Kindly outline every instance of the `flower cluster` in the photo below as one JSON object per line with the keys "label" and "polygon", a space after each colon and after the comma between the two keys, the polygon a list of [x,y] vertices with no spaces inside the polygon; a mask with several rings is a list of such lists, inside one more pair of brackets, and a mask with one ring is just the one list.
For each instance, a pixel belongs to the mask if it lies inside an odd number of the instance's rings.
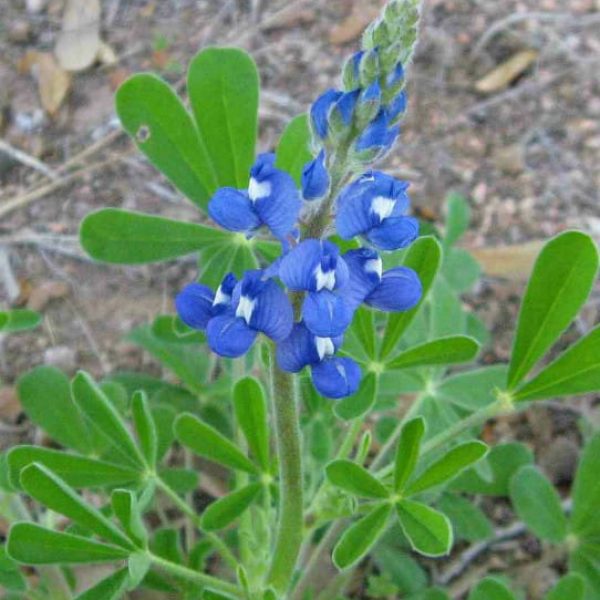
{"label": "flower cluster", "polygon": [[[264,228],[282,243],[282,256],[263,269],[247,271],[238,282],[233,274],[226,275],[216,292],[199,282],[186,286],[176,298],[177,313],[188,326],[205,331],[210,349],[224,357],[240,357],[249,350],[260,332],[276,343],[276,359],[280,369],[296,373],[309,366],[315,387],[324,397],[339,398],[356,393],[362,376],[359,366],[350,358],[337,354],[355,313],[362,304],[383,311],[405,311],[418,304],[422,291],[418,275],[406,266],[384,271],[380,251],[392,251],[408,246],[418,235],[418,222],[408,215],[407,183],[367,167],[391,148],[399,133],[398,122],[406,108],[403,61],[408,61],[414,40],[414,26],[418,17],[409,2],[391,2],[380,20],[366,32],[362,49],[349,59],[343,73],[344,91],[329,89],[316,100],[309,111],[316,157],[303,168],[301,191],[289,175],[276,167],[274,154],[260,154],[252,168],[247,189],[222,188],[209,200],[208,213],[223,228],[251,237]],[[365,245],[341,254],[338,246],[328,238],[327,227],[311,228],[311,208],[317,204],[317,212],[328,217],[333,208],[337,233],[342,240],[362,239]],[[304,224],[302,240],[299,224]]]}

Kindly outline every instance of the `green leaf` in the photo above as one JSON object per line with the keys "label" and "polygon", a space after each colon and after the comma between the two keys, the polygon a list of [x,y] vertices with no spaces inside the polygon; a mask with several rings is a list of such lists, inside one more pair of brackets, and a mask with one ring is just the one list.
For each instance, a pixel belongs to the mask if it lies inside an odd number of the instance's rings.
{"label": "green leaf", "polygon": [[410,348],[386,364],[386,368],[391,369],[402,369],[420,366],[441,365],[445,365],[468,362],[474,359],[479,350],[479,344],[472,338],[465,336],[451,336],[438,339]]}
{"label": "green leaf", "polygon": [[7,552],[15,561],[26,564],[65,564],[110,562],[128,557],[128,552],[122,548],[94,541],[88,538],[76,535],[53,531],[32,523],[23,522],[13,525],[10,530],[7,545]]}
{"label": "green leaf", "polygon": [[5,546],[0,546],[0,586],[9,591],[21,592],[27,590],[27,583],[25,578],[21,572],[19,566],[10,558],[6,554]]}
{"label": "green leaf", "polygon": [[582,576],[576,573],[569,573],[561,578],[554,588],[546,595],[545,600],[584,600],[585,594],[585,581]]}
{"label": "green leaf", "polygon": [[396,508],[401,527],[411,546],[417,552],[426,556],[440,556],[448,554],[452,548],[453,538],[451,524],[445,515],[421,503],[404,499],[397,503]]}
{"label": "green leaf", "polygon": [[236,519],[250,506],[262,489],[261,483],[253,483],[239,489],[224,497],[210,504],[205,510],[202,515],[201,523],[203,528],[207,530],[216,530],[224,528]]}
{"label": "green leaf", "polygon": [[467,230],[471,219],[471,211],[467,200],[462,195],[455,193],[450,193],[447,198],[446,203],[446,214],[445,227],[444,246],[452,246],[460,239]]}
{"label": "green leaf", "polygon": [[335,546],[332,557],[334,563],[337,568],[342,570],[350,567],[357,563],[364,556],[365,556],[383,532],[387,524],[392,507],[388,504],[381,504],[375,508],[365,516],[350,526],[344,533]]}
{"label": "green leaf", "polygon": [[96,382],[86,372],[80,371],[73,380],[71,386],[73,398],[86,418],[89,426],[94,428],[114,449],[124,461],[138,467],[144,465],[144,459],[122,419]]}
{"label": "green leaf", "polygon": [[598,272],[598,252],[595,242],[587,235],[573,230],[559,235],[545,245],[536,262],[521,306],[508,375],[508,388],[514,389],[569,325],[578,313],[588,297]]}
{"label": "green leaf", "polygon": [[174,428],[176,437],[180,443],[189,448],[195,453],[208,459],[233,469],[257,474],[258,469],[234,444],[215,429],[199,420],[196,416],[188,413],[179,416],[175,421]]}
{"label": "green leaf", "polygon": [[160,478],[173,490],[180,494],[184,494],[194,491],[198,485],[199,477],[198,472],[192,469],[182,468],[168,468],[166,469],[162,469],[159,473]]}
{"label": "green leaf", "polygon": [[138,587],[150,569],[151,563],[150,555],[144,552],[137,552],[130,555],[128,561],[129,584],[128,588],[131,589]]}
{"label": "green leaf", "polygon": [[30,420],[40,427],[53,439],[60,444],[77,450],[83,453],[87,453],[91,450],[88,430],[81,414],[72,397],[68,378],[60,371],[52,367],[40,366],[20,377],[17,383],[17,391],[23,408]]}
{"label": "green leaf", "polygon": [[403,426],[398,443],[395,457],[394,468],[394,490],[398,493],[403,491],[406,483],[416,467],[419,455],[421,441],[425,432],[425,422],[422,417],[418,417],[409,421]]}
{"label": "green leaf", "polygon": [[18,487],[20,473],[22,469],[35,462],[43,465],[55,473],[69,485],[76,488],[97,487],[120,485],[136,482],[142,478],[141,471],[101,460],[41,447],[24,445],[13,447],[8,453],[7,458],[10,480],[14,487]]}
{"label": "green leaf", "polygon": [[117,264],[140,264],[167,260],[202,250],[214,251],[215,248],[232,242],[232,234],[199,224],[186,222],[115,208],[105,208],[90,214],[83,220],[80,231],[81,244],[88,254],[96,260]]}
{"label": "green leaf", "polygon": [[447,493],[442,495],[437,504],[438,507],[451,521],[456,538],[472,542],[478,541],[490,538],[494,534],[492,524],[481,510],[469,500],[461,496]]}
{"label": "green leaf", "polygon": [[600,326],[598,326],[573,345],[531,380],[517,389],[513,396],[514,401],[526,401],[588,393],[600,390]]}
{"label": "green leaf", "polygon": [[521,468],[513,477],[510,484],[510,495],[514,508],[521,519],[533,532],[539,538],[555,543],[559,543],[564,540],[567,532],[567,521],[560,504],[560,499],[554,487],[534,466],[529,465]]}
{"label": "green leaf", "polygon": [[285,171],[291,175],[299,188],[301,185],[301,177],[304,166],[313,158],[310,148],[311,134],[307,114],[301,114],[292,119],[286,127],[280,139],[276,152],[276,167]]}
{"label": "green leaf", "polygon": [[187,84],[189,98],[194,118],[213,165],[219,186],[248,187],[249,171],[254,162],[257,131],[259,84],[258,72],[252,58],[242,50],[233,48],[207,48],[198,53],[191,63],[188,71]]}
{"label": "green leaf", "polygon": [[492,447],[486,458],[491,471],[491,476],[489,480],[483,478],[478,470],[473,468],[466,471],[451,483],[451,489],[476,494],[481,494],[497,496],[509,496],[509,484],[513,475],[521,466],[531,464],[533,460],[533,454],[527,447],[520,443],[507,443]]}
{"label": "green leaf", "polygon": [[594,435],[585,445],[576,474],[573,489],[573,510],[571,518],[571,525],[573,532],[582,537],[600,533],[600,526],[597,519],[597,514],[600,503],[600,432]]}
{"label": "green leaf", "polygon": [[373,550],[371,554],[374,562],[380,572],[396,586],[396,592],[410,596],[424,589],[427,585],[428,577],[423,569],[416,560],[405,551],[393,546],[386,544],[387,540],[385,537]]}
{"label": "green leaf", "polygon": [[123,595],[128,587],[129,577],[129,572],[127,568],[123,568],[113,573],[77,596],[74,600],[119,600]]}
{"label": "green leaf", "polygon": [[569,556],[569,570],[584,577],[586,584],[585,600],[596,600],[600,595],[600,561],[598,558],[598,545],[582,544]]}
{"label": "green leaf", "polygon": [[377,397],[378,383],[379,378],[376,373],[370,372],[361,381],[359,388],[355,394],[343,398],[335,403],[333,409],[337,417],[346,420],[354,419],[366,414],[373,406]]}
{"label": "green leaf", "polygon": [[67,517],[76,523],[92,531],[101,537],[117,545],[127,548],[131,548],[132,544],[126,536],[108,519],[98,510],[90,505],[61,479],[41,464],[34,463],[23,470],[21,474],[21,486],[31,497],[50,509]]}
{"label": "green leaf", "polygon": [[116,96],[116,110],[124,128],[135,141],[138,148],[147,156],[151,163],[165,175],[180,191],[201,208],[205,209],[209,198],[219,186],[215,171],[205,145],[199,136],[193,120],[172,88],[162,80],[152,74],[137,74],[127,80],[118,90]]}
{"label": "green leaf", "polygon": [[137,391],[132,398],[132,415],[141,450],[144,457],[148,465],[152,467],[155,466],[157,459],[157,454],[158,438],[155,423],[151,412],[149,408],[146,394],[142,391]]}
{"label": "green leaf", "polygon": [[7,311],[0,311],[0,332],[5,333],[11,333],[23,331],[35,328],[41,323],[41,315],[37,312],[25,309],[14,309]]}
{"label": "green leaf", "polygon": [[488,577],[479,582],[471,592],[468,597],[468,600],[516,600],[513,594],[500,580],[490,577]]}
{"label": "green leaf", "polygon": [[443,267],[443,273],[448,284],[458,293],[464,293],[470,291],[476,283],[481,278],[481,267],[474,257],[467,251],[461,248],[447,248],[445,252]]}
{"label": "green leaf", "polygon": [[202,346],[183,345],[178,343],[170,343],[158,338],[153,334],[150,326],[142,325],[132,330],[125,339],[142,347],[164,366],[171,370],[192,392],[198,393],[204,390],[208,363],[206,352],[201,352]]}
{"label": "green leaf", "polygon": [[129,490],[117,489],[112,492],[111,499],[111,503],[113,511],[130,540],[137,546],[142,547],[146,545],[148,537],[146,529],[144,526],[140,509],[135,494]]}
{"label": "green leaf", "polygon": [[406,495],[413,495],[419,493],[448,481],[455,477],[461,472],[482,458],[487,453],[488,449],[487,445],[479,441],[469,441],[454,447],[446,453],[438,460],[431,465],[418,477],[409,485],[406,491]]}
{"label": "green leaf", "polygon": [[349,460],[343,459],[341,460],[336,460],[327,465],[326,470],[326,476],[330,483],[350,493],[360,497],[373,498],[387,498],[390,494],[383,484],[372,475],[363,467]]}
{"label": "green leaf", "polygon": [[265,472],[269,470],[269,437],[267,407],[263,389],[259,381],[251,377],[245,377],[235,384],[233,396],[236,419],[247,441],[250,450],[257,461]]}
{"label": "green leaf", "polygon": [[358,309],[355,313],[352,321],[351,330],[362,347],[366,357],[372,360],[376,360],[376,335],[374,321],[374,315],[373,310],[363,306]]}
{"label": "green leaf", "polygon": [[[151,543],[151,551],[158,556],[176,564],[184,564],[184,559],[183,552],[181,547],[179,531],[175,529],[167,528],[162,528],[155,531]],[[206,541],[210,544],[210,541]]]}
{"label": "green leaf", "polygon": [[385,359],[394,349],[405,331],[421,308],[433,283],[440,266],[442,254],[442,250],[438,241],[433,236],[426,236],[418,239],[411,245],[402,264],[415,270],[419,276],[423,289],[423,295],[418,305],[409,311],[394,313],[389,315],[380,351],[380,360]]}
{"label": "green leaf", "polygon": [[463,307],[462,302],[456,293],[452,288],[444,276],[441,273],[436,279],[430,294],[428,305],[429,307],[429,337],[437,338],[453,335],[462,335],[466,333],[467,329],[467,314]]}

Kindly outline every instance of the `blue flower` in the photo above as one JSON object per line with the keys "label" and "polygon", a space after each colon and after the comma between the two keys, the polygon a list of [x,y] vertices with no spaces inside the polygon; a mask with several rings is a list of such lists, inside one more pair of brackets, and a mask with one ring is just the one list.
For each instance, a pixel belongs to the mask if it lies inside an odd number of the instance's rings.
{"label": "blue flower", "polygon": [[325,153],[322,149],[317,157],[305,165],[302,174],[302,182],[303,198],[308,201],[320,199],[324,197],[329,192],[330,180],[329,174],[325,165]]}
{"label": "blue flower", "polygon": [[222,313],[230,306],[232,293],[237,281],[236,277],[230,272],[225,277],[215,293],[208,287],[199,283],[193,283],[186,286],[176,297],[175,304],[178,315],[187,326],[204,331],[210,319]]}
{"label": "blue flower", "polygon": [[231,299],[231,306],[229,310],[209,320],[206,328],[208,344],[213,351],[222,356],[237,357],[247,352],[260,331],[275,341],[282,341],[288,337],[293,327],[293,309],[284,291],[271,279],[265,278],[263,270],[249,270],[234,288]]}
{"label": "blue flower", "polygon": [[311,122],[314,131],[320,139],[326,138],[328,131],[328,123],[330,110],[333,106],[343,94],[343,93],[334,89],[329,89],[320,96],[317,99],[313,104],[310,111]]}
{"label": "blue flower", "polygon": [[401,62],[398,62],[395,67],[393,71],[388,75],[386,82],[387,87],[392,87],[396,85],[404,79],[405,75],[404,68]]}
{"label": "blue flower", "polygon": [[402,114],[406,111],[407,101],[407,97],[405,91],[402,91],[394,97],[390,103],[386,106],[385,111],[386,117],[389,122],[393,122]]}
{"label": "blue flower", "polygon": [[350,250],[343,256],[350,273],[348,282],[344,289],[344,296],[348,305],[354,311],[363,303],[383,311],[389,312],[404,311],[412,308],[420,301],[422,294],[422,285],[416,272],[408,267],[395,267],[382,273],[382,261],[375,250],[364,248],[354,250]]}
{"label": "blue flower", "polygon": [[247,190],[239,190],[229,187],[219,189],[210,200],[208,207],[209,214],[213,220],[226,229],[250,235],[262,225],[266,225],[276,238],[283,239],[291,233],[297,220],[301,204],[300,198],[294,182],[290,175],[274,167],[275,154],[260,154],[250,172],[250,182]]}
{"label": "blue flower", "polygon": [[341,97],[337,101],[335,105],[335,110],[337,110],[342,119],[342,121],[346,126],[350,126],[352,122],[355,108],[361,92],[360,88],[352,91],[343,93]]}
{"label": "blue flower", "polygon": [[389,127],[389,122],[385,110],[380,110],[377,116],[371,121],[358,138],[355,144],[356,151],[361,152],[369,150],[378,150],[381,152],[387,151],[393,144],[399,133],[399,126]]}
{"label": "blue flower", "polygon": [[406,215],[409,205],[409,199],[406,193],[408,184],[383,173],[375,171],[365,174],[342,190],[338,199],[336,222],[337,231],[342,239],[351,239],[358,235],[363,235],[374,245],[383,250],[394,250],[405,247],[418,237],[418,221]]}
{"label": "blue flower", "polygon": [[335,357],[335,353],[343,341],[341,336],[331,338],[315,336],[301,321],[295,325],[289,337],[277,346],[276,358],[280,368],[289,372],[298,372],[307,366],[311,366],[313,382],[317,390],[321,395],[335,399],[344,397],[355,393],[360,385],[361,373],[357,364],[351,359],[347,358]]}

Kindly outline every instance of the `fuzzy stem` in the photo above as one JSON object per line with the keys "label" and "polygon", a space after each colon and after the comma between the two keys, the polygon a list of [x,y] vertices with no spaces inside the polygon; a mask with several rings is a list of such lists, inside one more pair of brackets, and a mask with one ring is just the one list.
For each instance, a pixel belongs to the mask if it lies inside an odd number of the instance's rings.
{"label": "fuzzy stem", "polygon": [[298,558],[303,536],[303,480],[297,394],[294,376],[279,369],[272,350],[270,371],[271,375],[271,395],[275,420],[276,445],[280,468],[279,518],[274,551],[267,583],[284,596],[290,584]]}

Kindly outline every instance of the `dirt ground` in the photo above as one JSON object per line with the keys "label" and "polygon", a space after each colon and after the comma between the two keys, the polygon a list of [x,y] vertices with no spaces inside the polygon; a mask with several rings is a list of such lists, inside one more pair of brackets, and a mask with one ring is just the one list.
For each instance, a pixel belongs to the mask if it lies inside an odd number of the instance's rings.
{"label": "dirt ground", "polygon": [[[289,118],[305,110],[315,95],[337,83],[342,59],[357,47],[359,31],[383,4],[376,0],[103,0],[99,34],[107,49],[103,60],[73,74],[67,95],[50,116],[39,98],[39,54],[51,53],[61,29],[63,0],[0,0],[0,137],[10,150],[0,148],[0,306],[28,306],[44,313],[42,329],[0,340],[0,376],[5,385],[0,397],[0,449],[23,438],[27,431],[11,386],[20,373],[45,361],[71,372],[81,367],[98,376],[119,368],[157,372],[157,366],[137,348],[121,339],[134,325],[147,322],[159,312],[169,312],[176,290],[195,275],[194,261],[185,260],[140,267],[113,267],[90,262],[76,243],[80,219],[94,209],[113,205],[181,219],[199,219],[196,209],[173,190],[120,133],[113,105],[114,90],[131,73],[151,69],[176,84],[196,50],[207,45],[237,45],[249,50],[259,65],[262,82],[260,147],[271,150]],[[444,196],[451,190],[463,193],[471,202],[474,220],[464,245],[483,254],[486,278],[466,301],[484,317],[496,339],[488,354],[494,360],[506,359],[525,272],[531,265],[531,242],[545,239],[567,228],[581,229],[600,239],[600,1],[590,0],[426,0],[419,48],[409,76],[409,112],[403,126],[402,141],[383,167],[410,181],[414,207],[423,218],[441,222]],[[594,418],[594,398],[584,398],[566,407],[538,408],[530,418],[498,423],[493,434],[498,440],[526,436],[556,481],[568,485],[579,441],[574,424],[577,417]],[[532,51],[529,66],[495,89],[481,92],[481,78],[522,51]],[[599,287],[577,326],[582,332],[600,320]],[[47,172],[20,159],[12,150],[19,149],[43,164]],[[508,547],[525,553],[523,581],[532,585],[526,571],[533,555],[521,546]],[[493,254],[486,249],[507,245],[516,247]]]}

